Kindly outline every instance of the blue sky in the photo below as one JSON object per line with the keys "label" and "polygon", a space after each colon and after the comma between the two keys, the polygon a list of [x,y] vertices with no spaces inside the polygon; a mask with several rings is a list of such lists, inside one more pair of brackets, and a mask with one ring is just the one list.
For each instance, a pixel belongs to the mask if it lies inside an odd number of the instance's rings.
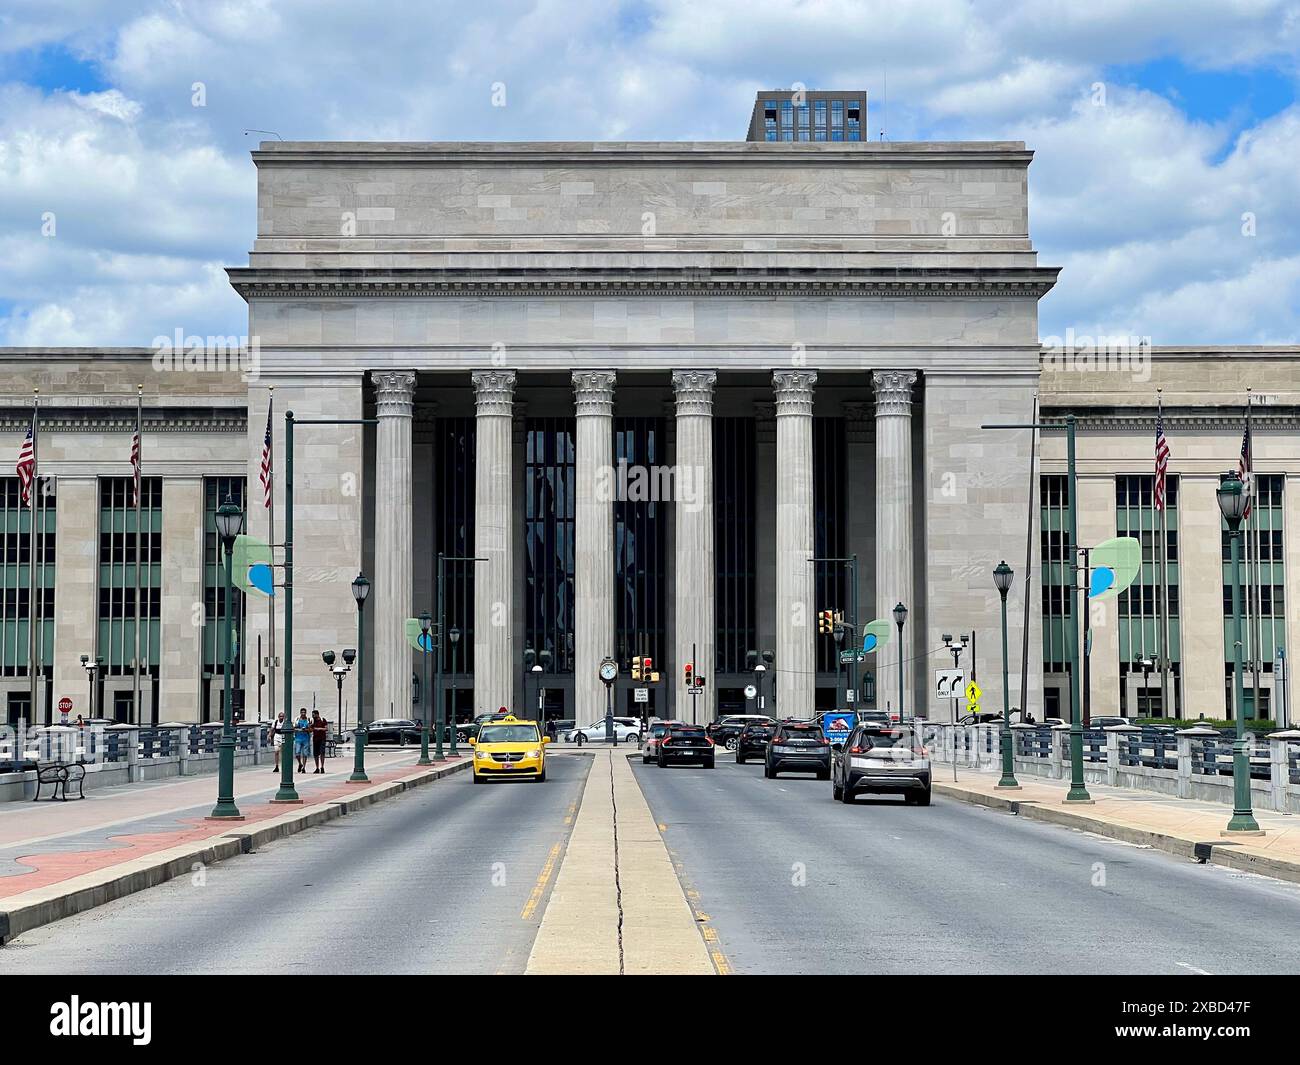
{"label": "blue sky", "polygon": [[[1041,304],[1041,334],[1076,332],[1150,335],[1155,343],[1300,343],[1300,9],[1279,0],[1096,0],[1086,5],[1060,0],[802,0],[710,0],[540,0],[329,3],[290,0],[7,0],[0,12],[0,344],[146,344],[161,332],[242,333],[247,315],[221,268],[245,261],[252,238],[255,189],[246,126],[280,131],[286,139],[731,139],[743,134],[756,89],[793,84],[866,89],[870,131],[879,134],[887,75],[890,139],[1016,139],[1036,150],[1031,176],[1031,229],[1042,263],[1064,267],[1059,286]],[[491,85],[506,84],[508,106],[492,107]]]}

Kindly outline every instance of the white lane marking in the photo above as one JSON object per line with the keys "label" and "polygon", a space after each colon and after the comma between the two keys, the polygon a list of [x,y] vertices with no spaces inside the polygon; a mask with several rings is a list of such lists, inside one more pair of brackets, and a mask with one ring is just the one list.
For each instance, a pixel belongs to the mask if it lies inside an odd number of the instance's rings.
{"label": "white lane marking", "polygon": [[1176,964],[1180,967],[1186,969],[1195,974],[1202,975],[1212,975],[1208,971],[1194,966],[1185,962],[1177,962]]}

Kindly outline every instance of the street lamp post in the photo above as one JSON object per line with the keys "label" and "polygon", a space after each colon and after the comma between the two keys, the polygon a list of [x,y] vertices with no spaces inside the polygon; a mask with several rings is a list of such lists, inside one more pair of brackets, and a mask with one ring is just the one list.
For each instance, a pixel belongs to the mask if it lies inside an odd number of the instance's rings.
{"label": "street lamp post", "polygon": [[[450,753],[453,758],[458,755],[456,735],[457,709],[457,654],[461,631],[458,627],[453,625],[448,634],[451,646],[451,708],[449,725],[450,733]],[[440,737],[447,728],[442,719],[443,715],[439,715],[437,725]]]}
{"label": "street lamp post", "polygon": [[[952,740],[952,758],[954,783],[958,779],[957,756],[957,696],[955,687],[951,692]],[[965,634],[960,634],[960,644],[954,644],[952,634],[943,634],[942,638],[946,647],[952,655],[955,670],[959,670],[959,662],[961,654],[967,645],[969,637]]]}
{"label": "street lamp post", "polygon": [[[427,609],[419,615],[423,669],[421,688],[421,754],[417,764],[422,765],[432,764],[429,753],[429,709],[428,656],[432,618]],[[441,734],[436,739],[438,759],[442,761]]]}
{"label": "street lamp post", "polygon": [[357,667],[356,671],[358,679],[356,722],[354,733],[354,768],[349,782],[368,783],[369,779],[365,771],[364,758],[366,739],[363,710],[363,672],[362,668],[364,648],[364,606],[370,590],[370,582],[362,575],[358,574],[351,586],[358,612]]}
{"label": "street lamp post", "polygon": [[538,664],[533,670],[538,673],[538,691],[537,695],[538,709],[538,721],[544,725],[545,711],[545,674],[549,669],[554,657],[550,649],[544,648],[538,653]]}
{"label": "street lamp post", "polygon": [[903,603],[899,602],[893,609],[892,613],[898,629],[899,639],[899,723],[902,724],[904,713],[904,670],[903,647],[903,631],[908,614],[908,610]]}
{"label": "street lamp post", "polygon": [[232,560],[233,544],[243,525],[244,513],[228,496],[216,512],[215,523],[225,560],[224,592],[224,695],[222,735],[219,744],[218,798],[209,819],[243,820],[234,800],[234,774],[235,740],[233,728],[232,685],[233,660],[232,655],[233,622],[232,595]]}
{"label": "street lamp post", "polygon": [[844,626],[838,622],[833,626],[833,637],[835,645],[836,671],[836,707],[838,708],[840,694],[842,690],[842,675],[843,665],[840,660],[840,653],[844,639],[845,631]]}
{"label": "street lamp post", "polygon": [[1262,834],[1253,814],[1250,784],[1248,748],[1244,730],[1243,640],[1240,577],[1240,527],[1249,503],[1243,484],[1235,472],[1229,472],[1217,490],[1219,507],[1228,526],[1231,546],[1235,709],[1236,734],[1233,746],[1234,809],[1226,831],[1232,833]]}
{"label": "street lamp post", "polygon": [[1004,711],[1000,736],[1002,775],[997,788],[1019,789],[1014,773],[1014,756],[1010,723],[1008,646],[1007,619],[1007,595],[1014,578],[1014,572],[1003,559],[993,571],[994,581],[1001,600],[1002,643]]}

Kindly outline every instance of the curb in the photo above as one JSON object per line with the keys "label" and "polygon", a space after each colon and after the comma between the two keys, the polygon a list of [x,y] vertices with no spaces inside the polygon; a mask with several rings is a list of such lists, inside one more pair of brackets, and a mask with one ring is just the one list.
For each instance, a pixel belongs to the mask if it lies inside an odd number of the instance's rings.
{"label": "curb", "polygon": [[1027,819],[1090,832],[1124,842],[1146,846],[1184,859],[1205,862],[1238,871],[1250,872],[1300,884],[1300,865],[1264,856],[1247,854],[1235,849],[1239,845],[1219,839],[1199,842],[1119,824],[1052,806],[1045,806],[1034,800],[1018,800],[989,795],[948,783],[934,781],[931,788],[939,794],[972,804],[1010,813]]}
{"label": "curb", "polygon": [[119,866],[89,873],[66,882],[35,889],[0,902],[0,946],[22,933],[153,887],[192,871],[195,864],[212,865],[366,807],[472,766],[471,759],[465,758],[453,764],[433,767],[415,777],[368,786],[345,798],[327,800],[299,812],[283,813],[256,827],[234,829],[200,844],[186,844],[137,859],[138,867],[125,871]]}

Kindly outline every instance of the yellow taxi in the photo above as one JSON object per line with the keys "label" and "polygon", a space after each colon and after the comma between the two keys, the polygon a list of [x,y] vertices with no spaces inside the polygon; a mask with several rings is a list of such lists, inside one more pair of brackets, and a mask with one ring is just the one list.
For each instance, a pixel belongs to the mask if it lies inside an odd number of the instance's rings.
{"label": "yellow taxi", "polygon": [[546,778],[545,745],[550,742],[549,737],[542,736],[536,721],[519,719],[510,714],[483,723],[477,736],[469,741],[474,749],[472,770],[475,784],[494,778],[525,778],[544,782]]}

